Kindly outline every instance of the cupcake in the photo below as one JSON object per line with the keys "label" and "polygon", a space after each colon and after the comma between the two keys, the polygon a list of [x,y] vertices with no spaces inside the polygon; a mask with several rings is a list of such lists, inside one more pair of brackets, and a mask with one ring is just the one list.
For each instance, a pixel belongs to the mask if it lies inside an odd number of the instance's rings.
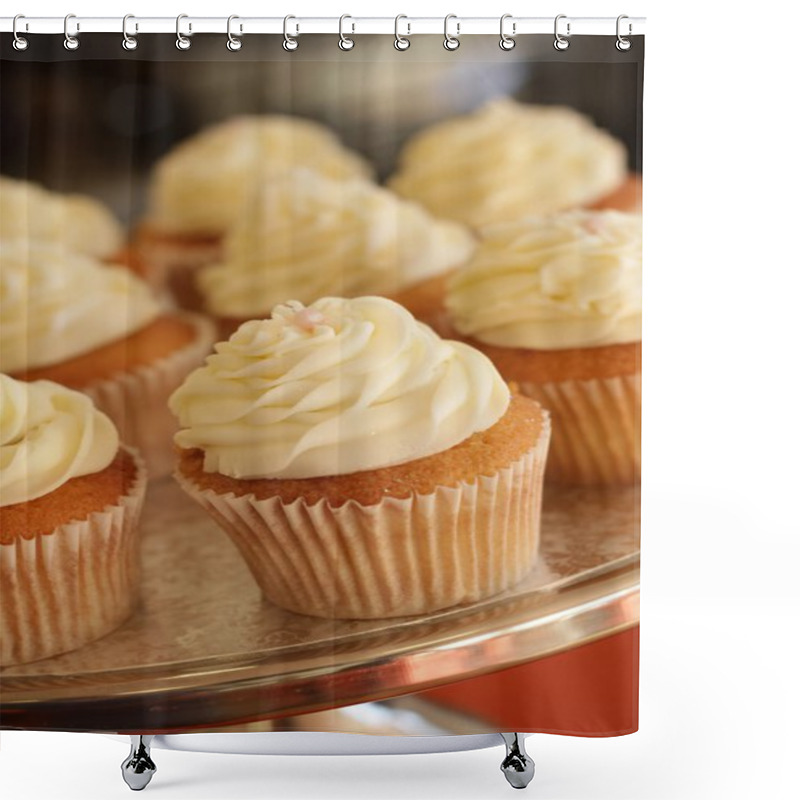
{"label": "cupcake", "polygon": [[535,217],[486,228],[472,262],[445,281],[440,278],[414,288],[396,298],[414,314],[434,326],[441,335],[457,337],[482,350],[492,360],[505,379],[516,382],[523,393],[535,399],[551,413],[553,429],[547,472],[548,481],[576,484],[628,484],[638,482],[640,477],[642,217],[621,212],[579,210],[558,215]]}
{"label": "cupcake", "polygon": [[68,195],[49,191],[33,183],[0,176],[0,240],[20,239],[54,243],[74,252],[102,260],[113,260],[122,250],[124,238],[121,226],[108,209],[99,202],[87,196],[72,194]]}
{"label": "cupcake", "polygon": [[269,319],[245,322],[173,395],[169,405],[179,418],[177,479],[188,495],[206,509],[237,545],[268,601],[294,612],[328,618],[378,618],[422,614],[488,597],[515,585],[531,568],[537,555],[542,480],[549,437],[549,419],[536,402],[511,392],[489,360],[476,350],[458,342],[445,341],[394,302],[377,296],[351,299],[323,298],[307,307],[296,301],[277,306]]}
{"label": "cupcake", "polygon": [[25,380],[50,380],[87,393],[101,410],[111,417],[124,441],[140,449],[152,478],[172,471],[174,421],[166,406],[167,397],[210,350],[215,337],[212,323],[200,316],[184,312],[162,313],[145,283],[124,267],[108,266],[49,244],[17,241],[0,243],[0,371]]}
{"label": "cupcake", "polygon": [[136,600],[138,573],[137,524],[145,490],[145,469],[134,451],[121,447],[116,429],[108,417],[97,410],[87,396],[48,381],[20,382],[0,373],[0,635],[0,665],[4,666],[37,660],[77,648],[114,630],[132,613]]}
{"label": "cupcake", "polygon": [[361,180],[334,180],[304,168],[283,172],[259,188],[255,200],[225,238],[222,262],[198,269],[197,282],[202,309],[223,322],[222,333],[227,338],[244,320],[267,317],[274,306],[294,298],[306,304],[325,296],[385,295],[461,265],[470,257],[476,245],[472,234],[458,223],[436,220],[419,205],[402,200],[380,186]]}
{"label": "cupcake", "polygon": [[253,187],[265,181],[274,171],[302,165],[334,179],[371,176],[371,169],[359,155],[343,146],[329,129],[310,120],[278,115],[236,117],[206,129],[179,144],[156,165],[152,179],[149,208],[135,239],[136,256],[155,286],[167,281],[179,299],[193,268],[220,260],[222,237],[245,211]]}
{"label": "cupcake", "polygon": [[629,175],[625,146],[585,116],[567,107],[526,105],[505,98],[491,102],[470,115],[453,118],[437,124],[414,136],[401,151],[397,172],[389,179],[389,187],[400,195],[419,202],[437,217],[456,220],[477,228],[535,214],[553,213],[583,207],[615,208],[626,211],[638,211],[642,205],[640,177]]}

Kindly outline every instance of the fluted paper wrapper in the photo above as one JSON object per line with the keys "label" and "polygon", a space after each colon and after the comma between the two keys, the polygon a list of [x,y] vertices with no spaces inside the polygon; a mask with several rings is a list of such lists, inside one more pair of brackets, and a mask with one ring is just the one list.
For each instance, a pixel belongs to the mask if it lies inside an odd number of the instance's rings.
{"label": "fluted paper wrapper", "polygon": [[80,390],[92,398],[96,406],[110,417],[119,431],[121,440],[137,448],[145,461],[150,477],[157,478],[170,474],[174,468],[175,456],[173,438],[178,429],[177,422],[167,406],[168,398],[192,370],[201,365],[216,340],[216,329],[211,321],[200,315],[181,313],[180,317],[191,324],[196,332],[192,342],[149,365],[141,366],[129,372],[91,383]]}
{"label": "fluted paper wrapper", "polygon": [[517,461],[493,475],[405,499],[387,498],[374,505],[363,505],[351,500],[337,509],[324,501],[311,505],[299,499],[287,504],[277,497],[261,500],[252,495],[238,496],[201,489],[179,474],[175,476],[187,493],[209,512],[237,545],[269,602],[298,613],[331,618],[384,618],[420,614],[493,596],[518,583],[531,569],[536,559],[539,539],[542,485],[550,428],[546,422],[536,446]]}
{"label": "fluted paper wrapper", "polygon": [[633,375],[602,379],[540,383],[517,381],[520,392],[534,399],[551,414],[552,436],[547,467],[547,482],[582,485],[627,485],[639,482],[641,474],[641,373]]}
{"label": "fluted paper wrapper", "polygon": [[136,603],[139,577],[139,540],[137,528],[147,482],[144,464],[135,452],[129,451],[136,463],[137,474],[129,491],[114,505],[90,514],[87,519],[64,524],[51,533],[0,546],[0,585],[3,589],[0,607],[0,665],[5,666],[37,660],[72,650],[112,632],[130,616]]}

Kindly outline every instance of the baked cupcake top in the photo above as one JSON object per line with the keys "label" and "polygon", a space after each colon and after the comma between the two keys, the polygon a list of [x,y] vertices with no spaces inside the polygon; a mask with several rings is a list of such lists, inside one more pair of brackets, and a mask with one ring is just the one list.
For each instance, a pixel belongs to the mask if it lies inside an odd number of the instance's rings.
{"label": "baked cupcake top", "polygon": [[218,316],[240,318],[265,316],[276,304],[295,298],[305,303],[330,295],[351,296],[388,293],[466,262],[476,246],[471,232],[457,223],[433,219],[421,206],[401,199],[384,188],[362,180],[334,180],[302,168],[281,173],[259,187],[257,198],[224,239],[225,262],[204,268],[197,279],[208,309]]}
{"label": "baked cupcake top", "polygon": [[370,177],[371,170],[366,161],[356,153],[344,147],[331,131],[316,122],[294,117],[273,115],[236,117],[208,128],[179,144],[156,165],[151,188],[150,221],[161,230],[181,234],[220,235],[229,229],[242,213],[253,187],[275,171],[297,166],[305,166],[332,178]]}
{"label": "baked cupcake top", "polygon": [[158,315],[158,306],[145,283],[126,268],[106,265],[88,257],[69,252],[55,244],[18,241],[0,243],[0,370],[7,373],[58,363],[125,336],[143,327]]}
{"label": "baked cupcake top", "polygon": [[239,479],[276,478],[307,478],[348,474],[407,462],[440,452],[495,424],[508,408],[510,391],[488,358],[466,344],[442,339],[395,302],[380,297],[328,298],[306,307],[295,300],[274,308],[270,319],[245,322],[228,342],[223,342],[171,397],[169,403],[183,429],[174,438],[181,448],[204,450],[204,470]]}
{"label": "baked cupcake top", "polygon": [[62,194],[50,191],[33,183],[0,176],[0,239],[25,239],[56,243],[69,250],[99,258],[108,258],[118,251],[123,243],[123,232],[120,224],[103,204],[87,196],[75,194]]}
{"label": "baked cupcake top", "polygon": [[551,216],[533,217],[484,229],[480,244],[472,261],[449,280],[445,302],[452,324],[459,333],[493,345],[546,350],[618,344],[641,340],[642,287],[642,221],[640,216],[613,211],[578,211]]}
{"label": "baked cupcake top", "polygon": [[72,478],[102,471],[112,462],[120,446],[116,429],[108,417],[96,409],[88,396],[49,381],[23,382],[0,373],[0,506],[4,507],[33,500],[55,490]]}
{"label": "baked cupcake top", "polygon": [[627,175],[626,151],[623,144],[598,127],[587,117],[567,107],[526,105],[506,98],[491,102],[470,115],[450,119],[424,130],[409,141],[401,153],[398,170],[388,183],[393,190],[424,205],[437,216],[457,220],[475,226],[505,221],[532,214],[555,212],[590,204],[617,188]]}

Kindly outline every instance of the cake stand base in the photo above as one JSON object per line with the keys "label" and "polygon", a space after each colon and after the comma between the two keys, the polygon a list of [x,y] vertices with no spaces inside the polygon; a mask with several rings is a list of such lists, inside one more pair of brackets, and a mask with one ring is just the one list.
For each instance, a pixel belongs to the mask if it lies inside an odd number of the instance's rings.
{"label": "cake stand base", "polygon": [[184,734],[164,735],[130,735],[131,751],[121,766],[124,781],[134,791],[144,790],[157,770],[151,754],[153,748],[169,749],[200,752],[288,755],[347,755],[451,752],[486,748],[504,742],[507,754],[499,767],[511,786],[518,789],[525,788],[534,777],[535,764],[525,751],[525,733],[433,736],[380,736],[356,734],[293,732],[269,733]]}

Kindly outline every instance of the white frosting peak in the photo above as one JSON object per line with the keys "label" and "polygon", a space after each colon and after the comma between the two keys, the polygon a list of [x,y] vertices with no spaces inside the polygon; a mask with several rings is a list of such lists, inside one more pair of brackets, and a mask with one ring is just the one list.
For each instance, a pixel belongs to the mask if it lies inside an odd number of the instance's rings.
{"label": "white frosting peak", "polygon": [[372,170],[359,155],[343,146],[332,132],[322,125],[310,120],[280,115],[235,117],[206,129],[182,142],[162,159],[156,167],[151,192],[151,219],[159,228],[176,233],[222,235],[238,220],[244,211],[255,187],[269,180],[272,173],[296,166],[306,167],[329,177],[339,179],[370,176]]}
{"label": "white frosting peak", "polygon": [[493,424],[506,412],[510,392],[489,359],[464,343],[443,340],[395,302],[375,296],[352,299],[322,298],[307,308],[295,301],[274,308],[271,319],[247,322],[191,375],[169,400],[182,428],[175,438],[180,447],[203,449],[205,470],[239,478],[305,478],[347,474],[411,461],[444,451]]}
{"label": "white frosting peak", "polygon": [[262,317],[275,305],[293,298],[307,303],[328,295],[354,296],[372,294],[387,294],[466,262],[476,246],[472,235],[460,224],[433,219],[421,206],[403,200],[383,188],[362,180],[333,180],[303,168],[281,173],[260,187],[257,198],[231,230],[224,243],[225,257],[223,263],[202,269],[198,281],[210,311],[219,316],[239,318]]}
{"label": "white frosting peak", "polygon": [[0,374],[0,506],[7,506],[32,500],[52,492],[72,478],[98,472],[106,468],[114,458],[119,446],[118,432],[107,416],[96,409],[88,396],[48,381],[22,382]]}
{"label": "white frosting peak", "polygon": [[599,128],[587,117],[570,108],[520,104],[508,98],[491,102],[470,115],[450,119],[426,129],[411,139],[402,152],[398,172],[390,179],[389,186],[401,195],[419,201],[437,216],[457,220],[475,226],[497,223],[533,214],[555,212],[591,204],[619,187],[627,173],[626,153],[624,145]]}
{"label": "white frosting peak", "polygon": [[123,337],[147,324],[157,316],[159,309],[146,284],[126,268],[106,265],[84,256],[65,251],[57,245],[17,240],[0,244],[0,369],[7,374],[61,362]]}
{"label": "white frosting peak", "polygon": [[475,258],[463,269],[454,274],[448,286],[446,305],[453,324],[460,333],[493,345],[538,349],[558,349],[616,344],[641,340],[642,287],[642,222],[640,216],[614,211],[574,211],[559,215],[529,218],[485,228]]}
{"label": "white frosting peak", "polygon": [[99,258],[108,258],[119,250],[123,242],[123,233],[120,224],[101,203],[87,196],[52,192],[32,183],[0,176],[0,240],[18,239],[51,242],[69,250]]}

